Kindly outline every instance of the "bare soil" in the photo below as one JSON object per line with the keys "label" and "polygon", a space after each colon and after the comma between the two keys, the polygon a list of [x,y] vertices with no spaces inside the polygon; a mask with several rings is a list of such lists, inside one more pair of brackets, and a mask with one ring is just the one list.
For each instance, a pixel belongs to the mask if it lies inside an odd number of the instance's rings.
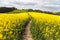
{"label": "bare soil", "polygon": [[27,24],[25,32],[23,38],[24,36],[24,40],[33,40],[32,35],[30,29],[30,25],[32,21],[30,20],[31,21]]}

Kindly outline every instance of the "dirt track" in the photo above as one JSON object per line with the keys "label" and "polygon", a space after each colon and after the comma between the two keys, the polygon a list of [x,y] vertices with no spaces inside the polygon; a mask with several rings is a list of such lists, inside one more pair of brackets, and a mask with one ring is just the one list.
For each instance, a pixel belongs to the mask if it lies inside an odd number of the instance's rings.
{"label": "dirt track", "polygon": [[31,21],[27,24],[26,29],[24,35],[24,40],[33,40],[32,35],[30,29],[30,25],[32,21],[30,20]]}

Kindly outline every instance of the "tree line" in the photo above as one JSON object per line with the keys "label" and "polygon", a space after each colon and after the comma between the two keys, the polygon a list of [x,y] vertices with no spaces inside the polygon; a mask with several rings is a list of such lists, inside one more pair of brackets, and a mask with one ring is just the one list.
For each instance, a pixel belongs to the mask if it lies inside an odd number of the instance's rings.
{"label": "tree line", "polygon": [[16,8],[12,7],[13,8],[5,7],[0,7],[0,13],[3,13],[10,12],[14,10],[16,10]]}
{"label": "tree line", "polygon": [[8,12],[16,13],[27,12],[36,12],[45,13],[49,14],[60,15],[60,12],[52,12],[39,10],[27,9],[18,9],[14,7],[0,7],[0,13],[10,13]]}

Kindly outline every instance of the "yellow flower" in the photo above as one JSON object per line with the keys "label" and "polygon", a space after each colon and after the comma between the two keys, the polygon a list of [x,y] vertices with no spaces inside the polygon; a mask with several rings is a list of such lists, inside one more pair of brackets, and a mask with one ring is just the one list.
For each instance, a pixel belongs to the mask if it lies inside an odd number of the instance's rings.
{"label": "yellow flower", "polygon": [[47,25],[46,30],[46,32],[49,32],[49,29]]}
{"label": "yellow flower", "polygon": [[[24,22],[27,22],[25,21],[29,19],[29,17],[27,13],[22,13],[14,14],[10,14],[4,13],[6,14],[0,14],[0,39],[3,37],[5,40],[8,33],[8,36],[13,38],[16,37],[14,33],[16,32],[12,33],[14,32],[13,31],[16,29],[18,29],[17,26],[20,26],[19,27],[20,30],[20,27],[22,28],[22,27],[21,26],[22,26],[24,26],[22,25]],[[21,25],[19,25],[17,24],[21,24]],[[4,37],[2,36],[5,35]],[[5,32],[4,33],[4,31],[5,31]],[[10,32],[9,33],[9,31],[10,31]],[[4,34],[1,34],[2,33]],[[12,34],[13,33],[13,36]],[[8,40],[8,39],[7,38],[7,40]]]}
{"label": "yellow flower", "polygon": [[53,32],[50,32],[50,34],[53,34]]}
{"label": "yellow flower", "polygon": [[60,39],[56,39],[59,40],[60,40]]}
{"label": "yellow flower", "polygon": [[6,36],[4,36],[4,39],[6,39]]}
{"label": "yellow flower", "polygon": [[10,31],[9,34],[10,35],[14,32]]}
{"label": "yellow flower", "polygon": [[0,39],[2,39],[3,38],[3,34],[0,33]]}
{"label": "yellow flower", "polygon": [[49,40],[54,40],[52,38]]}
{"label": "yellow flower", "polygon": [[60,32],[56,32],[56,35],[60,34],[58,33]]}

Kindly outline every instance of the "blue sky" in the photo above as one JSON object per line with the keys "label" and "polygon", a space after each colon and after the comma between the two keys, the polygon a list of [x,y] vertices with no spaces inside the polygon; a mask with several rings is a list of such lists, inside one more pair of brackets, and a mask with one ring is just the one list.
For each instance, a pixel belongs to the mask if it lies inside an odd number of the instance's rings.
{"label": "blue sky", "polygon": [[47,11],[54,11],[52,12],[56,11],[60,11],[60,0],[0,0],[0,7],[3,7],[1,6],[6,7],[15,7],[19,9],[23,9],[21,8],[26,9],[37,9]]}

